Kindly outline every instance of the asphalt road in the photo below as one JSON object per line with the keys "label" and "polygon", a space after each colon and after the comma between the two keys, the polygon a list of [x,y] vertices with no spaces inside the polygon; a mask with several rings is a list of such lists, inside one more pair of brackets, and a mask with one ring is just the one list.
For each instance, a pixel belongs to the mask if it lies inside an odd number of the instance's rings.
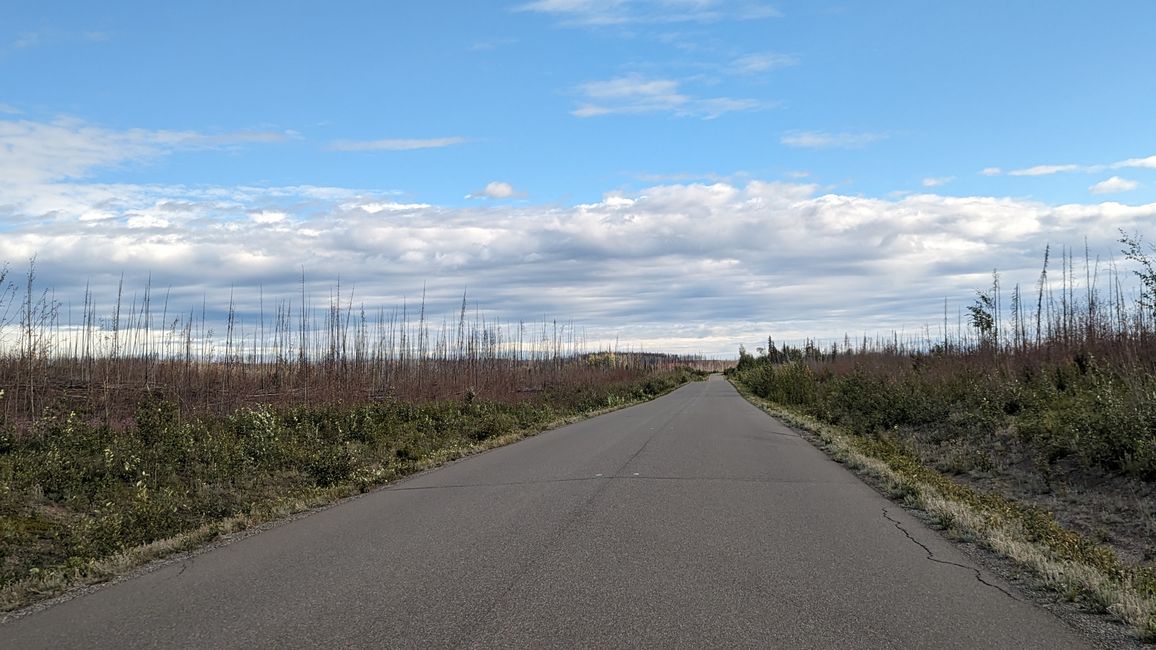
{"label": "asphalt road", "polygon": [[726,381],[716,378],[686,386],[658,400],[546,433],[454,464],[1,625],[0,648],[131,647],[515,647],[1054,648],[1087,647],[1063,622],[1024,600],[994,576],[977,570],[952,546],[778,423],[744,401]]}

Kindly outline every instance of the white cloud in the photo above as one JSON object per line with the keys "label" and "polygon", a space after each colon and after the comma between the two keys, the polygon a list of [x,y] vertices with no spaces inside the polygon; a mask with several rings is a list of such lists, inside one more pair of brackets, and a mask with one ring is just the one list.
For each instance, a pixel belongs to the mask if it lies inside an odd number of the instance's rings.
{"label": "white cloud", "polygon": [[798,148],[832,149],[836,148],[847,149],[861,148],[887,138],[888,134],[865,132],[846,132],[836,133],[816,131],[794,131],[783,134],[779,141],[785,145]]}
{"label": "white cloud", "polygon": [[601,81],[596,81],[583,84],[578,88],[588,97],[597,100],[624,100],[633,101],[640,97],[669,106],[676,106],[686,102],[688,97],[677,93],[679,82],[665,79],[647,79],[636,75]]}
{"label": "white cloud", "polygon": [[274,224],[282,222],[288,218],[288,213],[277,210],[262,209],[260,210],[253,210],[248,212],[249,217],[254,223],[263,224]]}
{"label": "white cloud", "polygon": [[581,85],[577,90],[586,97],[587,102],[571,113],[578,117],[591,117],[616,113],[641,113],[661,111],[674,111],[686,105],[691,99],[678,91],[678,81],[662,79],[648,79],[635,75],[602,81],[589,82]]}
{"label": "white cloud", "polygon": [[359,210],[371,214],[375,214],[383,212],[390,213],[396,213],[411,212],[425,210],[432,208],[432,205],[423,203],[401,203],[389,201],[373,201],[367,202],[353,201],[340,205],[341,209],[346,210]]}
{"label": "white cloud", "polygon": [[709,23],[724,20],[756,20],[782,16],[774,7],[765,4],[739,1],[719,0],[536,0],[515,7],[513,11],[538,13],[553,16],[565,25],[596,27],[617,26],[632,24],[684,23],[688,22]]}
{"label": "white cloud", "polygon": [[677,112],[682,115],[702,117],[704,119],[715,119],[727,113],[752,111],[780,107],[781,102],[769,102],[751,99],[744,99],[724,97],[697,99],[688,109]]}
{"label": "white cloud", "polygon": [[126,227],[130,229],[162,229],[170,227],[171,223],[169,220],[154,214],[133,214],[129,213],[124,222]]}
{"label": "white cloud", "polygon": [[1026,168],[1012,170],[1007,173],[1011,176],[1037,176],[1079,171],[1082,169],[1080,165],[1072,164],[1060,164],[1058,165],[1039,165]]}
{"label": "white cloud", "polygon": [[1156,169],[1156,155],[1143,158],[1133,158],[1115,163],[1110,167],[1117,168],[1139,168]]}
{"label": "white cloud", "polygon": [[456,136],[424,139],[385,139],[365,141],[349,140],[337,140],[330,144],[330,150],[351,152],[362,151],[403,151],[445,147],[463,144],[467,142],[467,138]]}
{"label": "white cloud", "polygon": [[947,177],[930,177],[922,179],[922,186],[930,188],[939,187],[947,184],[954,180],[954,177],[949,176]]}
{"label": "white cloud", "polygon": [[[1040,165],[1009,171],[1008,174],[1014,176],[1036,176],[1075,172],[1092,173],[1098,173],[1110,169],[1134,168],[1139,169],[1156,169],[1156,155],[1142,158],[1132,158],[1109,164],[1080,165],[1076,164]],[[996,171],[1000,168],[988,168]]]}
{"label": "white cloud", "polygon": [[[107,32],[93,31],[77,32],[65,31],[54,31],[28,32],[24,33],[6,44],[8,49],[17,50],[22,49],[78,43],[87,44],[99,44],[108,42],[112,39]],[[4,44],[0,44],[0,51],[5,49]]]}
{"label": "white cloud", "polygon": [[1114,176],[1090,186],[1089,191],[1094,194],[1102,194],[1126,192],[1136,189],[1139,185],[1137,181],[1122,178],[1118,176]]}
{"label": "white cloud", "polygon": [[742,74],[754,74],[797,65],[801,62],[797,56],[770,52],[746,54],[734,60],[731,65],[731,71]]}
{"label": "white cloud", "polygon": [[783,17],[783,13],[772,5],[766,4],[751,3],[740,7],[736,14],[736,18],[743,20],[752,20]]}
{"label": "white cloud", "polygon": [[8,104],[0,102],[0,114],[4,114],[15,115],[21,114],[20,110]]}
{"label": "white cloud", "polygon": [[699,98],[683,93],[678,80],[649,78],[638,75],[628,75],[607,80],[588,82],[578,86],[577,91],[583,98],[581,105],[570,113],[576,117],[587,118],[613,114],[632,114],[666,112],[680,116],[713,119],[727,113],[756,110],[771,107],[776,104],[757,100],[723,97]]}
{"label": "white cloud", "polygon": [[242,132],[219,134],[208,134],[190,131],[176,131],[135,129],[123,131],[110,130],[71,118],[60,118],[49,123],[29,120],[0,120],[0,183],[32,183],[84,177],[99,168],[146,160],[185,150],[228,147],[241,144],[281,142],[290,138],[286,133],[258,132]]}
{"label": "white cloud", "polygon": [[567,21],[582,24],[595,25],[620,24],[629,21],[628,3],[623,0],[538,0],[515,7],[515,11],[542,13],[553,15],[562,18]]}
{"label": "white cloud", "polygon": [[487,184],[484,189],[478,191],[472,192],[465,197],[468,199],[501,199],[516,198],[524,196],[524,193],[518,191],[510,184],[506,182],[494,181]]}
{"label": "white cloud", "polygon": [[993,166],[991,167],[986,167],[980,171],[980,175],[992,177],[1001,175],[1003,172],[1002,168]]}

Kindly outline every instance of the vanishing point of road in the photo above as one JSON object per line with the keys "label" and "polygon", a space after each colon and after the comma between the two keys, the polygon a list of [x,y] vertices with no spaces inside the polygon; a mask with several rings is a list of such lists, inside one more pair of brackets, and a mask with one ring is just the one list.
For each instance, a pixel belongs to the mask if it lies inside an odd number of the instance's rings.
{"label": "vanishing point of road", "polygon": [[615,647],[900,648],[1086,648],[1081,636],[972,562],[941,538],[779,423],[744,401],[730,384],[716,377],[687,385],[660,399],[558,429],[425,473],[332,507],[16,619],[0,627],[0,648],[252,647],[571,648]]}

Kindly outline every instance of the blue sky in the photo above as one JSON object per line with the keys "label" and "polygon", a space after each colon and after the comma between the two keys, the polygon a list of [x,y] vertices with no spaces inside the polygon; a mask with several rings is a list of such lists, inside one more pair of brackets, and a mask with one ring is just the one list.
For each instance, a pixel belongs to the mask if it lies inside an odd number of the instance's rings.
{"label": "blue sky", "polygon": [[340,274],[383,303],[419,293],[423,284],[451,297],[467,285],[481,306],[511,319],[571,318],[596,334],[649,347],[722,354],[780,331],[779,338],[917,329],[941,316],[944,297],[965,303],[994,268],[1025,284],[1035,279],[1044,245],[1090,247],[1107,261],[1118,228],[1150,233],[1156,214],[1156,86],[1151,82],[1156,4],[1149,2],[777,2],[710,0],[541,0],[533,2],[306,2],[94,3],[8,0],[0,30],[0,258],[16,265],[35,253],[45,277],[64,295],[86,282],[155,275],[195,296],[229,287],[290,285],[302,266],[315,270],[320,287]]}

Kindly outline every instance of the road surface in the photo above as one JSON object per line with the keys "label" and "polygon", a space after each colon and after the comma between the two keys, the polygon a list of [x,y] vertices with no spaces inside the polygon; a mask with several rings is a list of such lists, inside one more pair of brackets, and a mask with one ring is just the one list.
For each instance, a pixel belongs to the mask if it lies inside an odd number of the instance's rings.
{"label": "road surface", "polygon": [[979,571],[949,544],[790,431],[744,401],[726,381],[693,383],[657,400],[559,429],[442,468],[1,625],[0,648],[179,647],[512,647],[1055,648],[1086,647],[1085,642],[1054,616],[1025,601],[993,575]]}

